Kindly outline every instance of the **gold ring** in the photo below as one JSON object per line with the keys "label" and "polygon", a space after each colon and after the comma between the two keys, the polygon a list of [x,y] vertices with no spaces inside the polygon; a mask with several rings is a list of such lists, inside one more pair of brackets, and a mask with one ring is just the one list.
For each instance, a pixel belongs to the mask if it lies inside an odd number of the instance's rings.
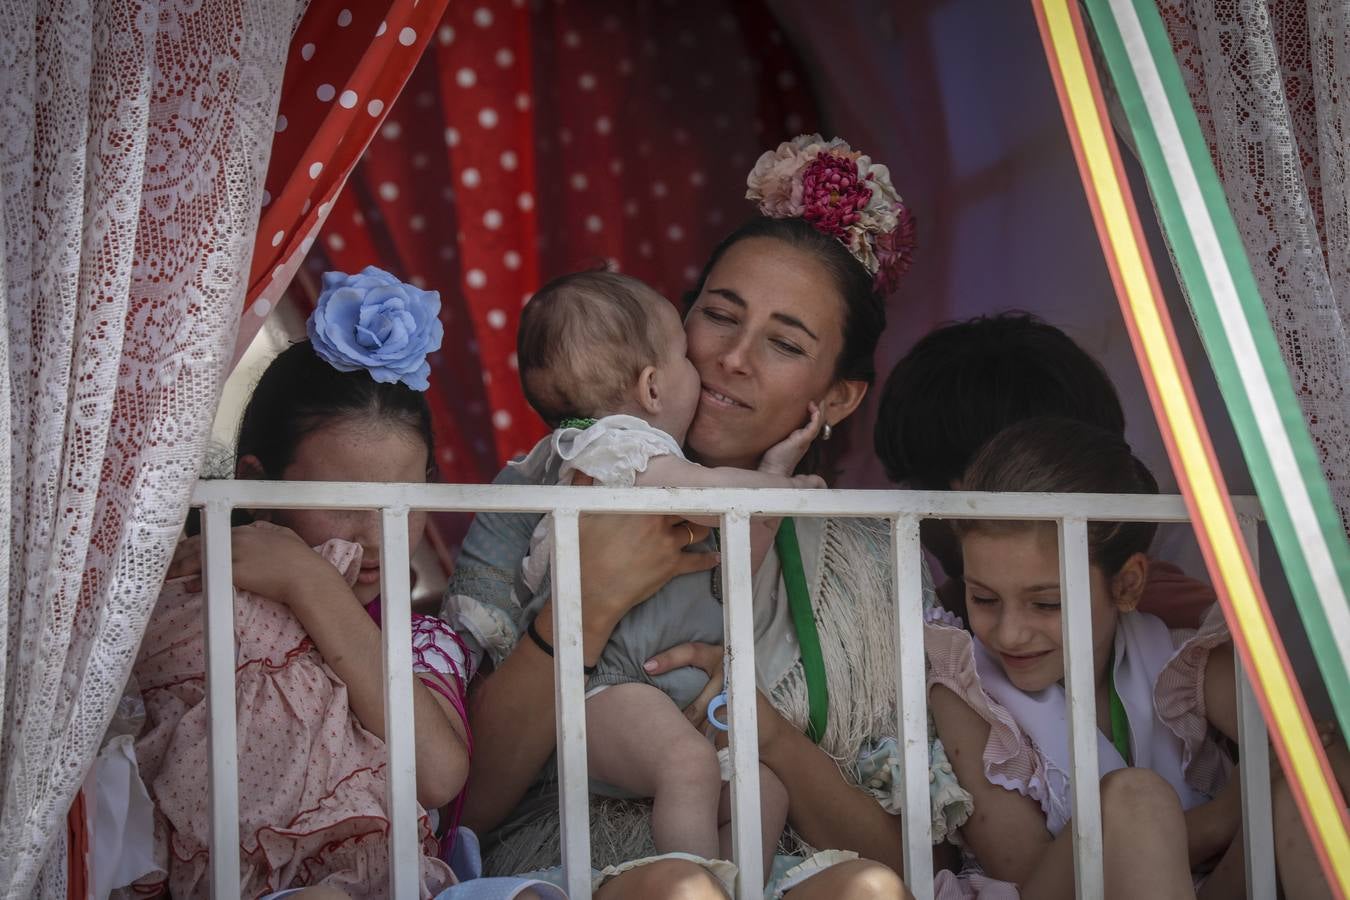
{"label": "gold ring", "polygon": [[689,539],[686,545],[686,547],[692,546],[696,539],[691,526],[688,522],[683,523],[687,530],[689,535]]}

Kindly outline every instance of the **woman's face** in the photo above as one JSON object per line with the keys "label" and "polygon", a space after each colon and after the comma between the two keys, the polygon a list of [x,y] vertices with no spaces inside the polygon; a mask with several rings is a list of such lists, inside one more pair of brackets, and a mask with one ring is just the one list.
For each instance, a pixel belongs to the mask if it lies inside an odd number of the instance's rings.
{"label": "woman's face", "polygon": [[857,406],[865,391],[865,383],[836,381],[836,364],[843,345],[844,301],[829,274],[812,256],[776,239],[759,237],[742,240],[730,247],[713,268],[685,321],[689,355],[702,381],[698,410],[686,440],[691,451],[704,464],[755,468],[762,453],[808,420],[808,401],[820,403],[826,421],[835,426]]}

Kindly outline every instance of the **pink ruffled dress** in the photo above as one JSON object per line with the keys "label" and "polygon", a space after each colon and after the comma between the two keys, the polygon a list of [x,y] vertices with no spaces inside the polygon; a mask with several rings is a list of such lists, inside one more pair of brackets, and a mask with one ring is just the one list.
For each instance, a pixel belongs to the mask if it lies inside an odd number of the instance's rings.
{"label": "pink ruffled dress", "polygon": [[[241,896],[253,899],[286,888],[326,883],[344,890],[356,898],[387,894],[386,745],[362,726],[350,709],[345,685],[324,662],[300,624],[285,606],[253,594],[235,593],[236,693],[238,724]],[[146,703],[147,727],[135,746],[141,774],[155,804],[157,850],[173,898],[209,897],[209,749],[201,593],[189,593],[179,579],[166,585],[152,616],[135,669]],[[456,635],[436,618],[414,616],[415,674],[463,714],[469,660]],[[418,808],[422,850],[420,894],[424,899],[455,883],[449,867],[438,858],[438,845],[426,812]],[[359,568],[360,546],[332,540],[317,550],[351,581]]]}
{"label": "pink ruffled dress", "polygon": [[[1131,752],[1134,765],[1155,771],[1176,788],[1186,810],[1207,801],[1225,784],[1233,767],[1207,720],[1204,697],[1205,668],[1212,649],[1231,640],[1217,605],[1206,614],[1198,630],[1171,630],[1155,616],[1137,612],[1122,614],[1115,641],[1115,683],[1130,724]],[[1013,688],[996,661],[968,631],[930,620],[925,635],[929,688],[940,683],[961,697],[991,728],[982,758],[985,776],[990,782],[1035,800],[1045,813],[1047,829],[1055,835],[1069,822],[1072,806],[1067,714],[1064,689],[1057,685],[1032,695]],[[1015,886],[986,877],[975,867],[959,876],[942,872],[937,882],[938,899],[1017,897]],[[1107,736],[1099,733],[1098,751],[1100,776],[1128,765]]]}

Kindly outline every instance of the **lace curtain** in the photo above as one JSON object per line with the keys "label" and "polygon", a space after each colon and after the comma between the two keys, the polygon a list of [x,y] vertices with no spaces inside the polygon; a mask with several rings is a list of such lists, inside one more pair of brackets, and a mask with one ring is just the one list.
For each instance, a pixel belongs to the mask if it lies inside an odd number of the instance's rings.
{"label": "lace curtain", "polygon": [[66,892],[65,817],[118,700],[184,516],[239,320],[288,41],[304,3],[299,0],[141,0],[8,0],[0,5],[0,423],[0,506],[9,524],[8,552],[0,556],[0,585],[8,601],[0,626],[4,704],[0,727],[0,894],[7,898],[60,897]]}
{"label": "lace curtain", "polygon": [[1350,174],[1347,170],[1350,142],[1350,4],[1341,0],[1159,0],[1159,7],[1239,229],[1344,526],[1350,531]]}

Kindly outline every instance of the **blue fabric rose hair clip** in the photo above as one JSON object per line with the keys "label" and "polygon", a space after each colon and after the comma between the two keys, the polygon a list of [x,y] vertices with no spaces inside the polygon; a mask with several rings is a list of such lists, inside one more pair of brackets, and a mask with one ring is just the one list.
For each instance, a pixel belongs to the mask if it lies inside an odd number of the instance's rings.
{"label": "blue fabric rose hair clip", "polygon": [[419,289],[372,265],[354,275],[338,272],[325,272],[317,304],[307,323],[307,333],[317,354],[338,370],[347,372],[365,369],[377,383],[401,382],[418,391],[427,391],[430,368],[426,356],[440,348],[444,331],[439,319],[440,301],[438,292]]}

